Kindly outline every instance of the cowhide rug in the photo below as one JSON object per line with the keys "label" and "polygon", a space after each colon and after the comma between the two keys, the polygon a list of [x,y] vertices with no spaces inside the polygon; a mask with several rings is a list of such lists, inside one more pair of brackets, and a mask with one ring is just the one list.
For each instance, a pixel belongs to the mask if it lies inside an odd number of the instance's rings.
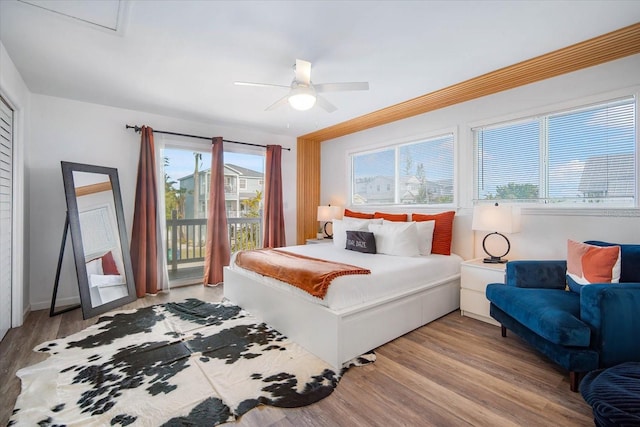
{"label": "cowhide rug", "polygon": [[238,307],[228,303],[207,303],[193,298],[181,303],[167,303],[137,310],[114,313],[101,317],[97,324],[66,338],[43,343],[33,350],[50,354],[47,360],[16,372],[22,382],[22,390],[8,425],[123,425],[193,425],[212,426],[233,420],[260,404],[282,407],[300,407],[316,402],[331,394],[345,370],[350,366],[372,362],[376,355],[370,354],[346,365],[341,372],[334,372],[329,365]]}

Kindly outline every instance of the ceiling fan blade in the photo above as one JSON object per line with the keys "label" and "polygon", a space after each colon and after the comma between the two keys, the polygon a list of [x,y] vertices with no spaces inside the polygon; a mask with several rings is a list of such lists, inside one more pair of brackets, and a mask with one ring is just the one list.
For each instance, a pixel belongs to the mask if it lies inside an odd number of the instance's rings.
{"label": "ceiling fan blade", "polygon": [[289,95],[287,93],[287,95],[281,98],[271,105],[264,110],[266,111],[271,111],[276,109],[282,106],[287,104]]}
{"label": "ceiling fan blade", "polygon": [[321,93],[343,91],[348,91],[369,90],[369,82],[345,82],[343,83],[336,83],[314,84],[315,91]]}
{"label": "ceiling fan blade", "polygon": [[300,59],[296,59],[295,70],[295,80],[299,82],[304,84],[309,85],[311,80],[310,76],[311,68],[311,63]]}
{"label": "ceiling fan blade", "polygon": [[289,89],[291,87],[289,86],[288,86],[272,84],[259,83],[251,82],[235,81],[234,83],[235,85],[244,86],[266,87],[280,87]]}
{"label": "ceiling fan blade", "polygon": [[326,111],[330,113],[336,111],[337,108],[332,104],[323,98],[317,95],[316,100],[316,105],[317,105]]}

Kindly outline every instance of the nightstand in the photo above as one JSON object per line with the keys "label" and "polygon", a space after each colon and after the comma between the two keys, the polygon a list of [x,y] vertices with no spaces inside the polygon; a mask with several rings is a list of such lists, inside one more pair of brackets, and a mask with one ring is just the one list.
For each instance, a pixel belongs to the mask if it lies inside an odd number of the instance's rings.
{"label": "nightstand", "polygon": [[490,302],[486,299],[485,292],[487,284],[492,283],[504,283],[505,277],[506,264],[495,264],[483,263],[482,258],[461,262],[461,278],[460,309],[462,315],[474,318],[495,325],[501,325],[490,316],[489,311]]}
{"label": "nightstand", "polygon": [[331,239],[316,239],[310,238],[312,239],[306,239],[306,244],[308,245],[313,244],[332,243],[333,243],[333,240]]}

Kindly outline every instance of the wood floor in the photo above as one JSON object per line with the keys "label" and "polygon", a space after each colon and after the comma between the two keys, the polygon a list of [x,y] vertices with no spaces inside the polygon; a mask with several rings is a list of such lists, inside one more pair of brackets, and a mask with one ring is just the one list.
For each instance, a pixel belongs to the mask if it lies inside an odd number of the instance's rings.
{"label": "wood floor", "polygon": [[[463,316],[457,311],[376,349],[377,360],[374,364],[349,370],[342,379],[334,393],[324,400],[304,408],[286,409],[262,407],[249,411],[233,426],[430,426],[593,426],[591,410],[579,394],[569,391],[568,375],[512,334],[505,338],[500,337],[500,328]],[[0,426],[6,425],[20,390],[20,381],[15,375],[17,370],[45,359],[46,355],[33,353],[32,348],[42,342],[72,334],[94,323],[97,319],[83,320],[79,309],[49,319],[47,310],[31,312],[22,327],[10,330],[0,345]],[[221,300],[223,289],[191,286],[174,289],[170,293],[138,300],[125,308],[134,308],[191,297],[212,301]]]}

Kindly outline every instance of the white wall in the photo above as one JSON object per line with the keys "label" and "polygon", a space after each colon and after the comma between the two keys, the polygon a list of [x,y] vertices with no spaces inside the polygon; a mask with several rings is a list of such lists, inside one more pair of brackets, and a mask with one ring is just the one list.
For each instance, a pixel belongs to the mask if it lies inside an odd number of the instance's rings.
{"label": "white wall", "polygon": [[[125,124],[150,126],[155,129],[206,136],[221,136],[225,139],[263,144],[279,144],[293,150],[283,152],[283,183],[293,183],[283,189],[284,194],[287,242],[295,243],[296,221],[296,190],[295,186],[296,166],[295,138],[261,133],[245,129],[216,126],[146,113],[85,103],[54,97],[31,94],[31,138],[26,169],[30,184],[28,196],[30,229],[28,235],[30,250],[27,258],[30,272],[30,300],[32,309],[48,308],[51,298],[66,210],[60,161],[69,161],[118,168],[119,178],[129,239],[131,233],[140,142],[140,135],[125,129]],[[77,301],[78,290],[71,247],[69,240],[62,269],[57,305]],[[209,147],[210,143],[202,140],[203,146]],[[156,140],[163,138],[158,134]]]}
{"label": "white wall", "polygon": [[14,257],[12,264],[13,281],[12,300],[12,328],[22,325],[24,314],[29,310],[29,276],[27,265],[24,261],[28,256],[28,244],[25,244],[25,230],[28,226],[28,200],[25,204],[25,190],[28,186],[28,177],[25,178],[24,171],[25,156],[27,155],[27,144],[29,140],[29,118],[30,94],[27,87],[1,42],[0,43],[0,93],[10,104],[14,111],[14,145],[13,149],[14,163],[14,216],[15,226],[13,231]]}
{"label": "white wall", "polygon": [[[617,96],[637,93],[640,87],[640,54],[626,58],[453,106],[328,141],[322,143],[321,204],[345,205],[349,198],[349,173],[348,152],[376,148],[425,136],[444,130],[455,129],[458,137],[457,158],[457,206],[459,215],[466,217],[471,215],[473,203],[473,143],[471,127],[507,119],[545,112],[555,108],[565,108],[575,102],[593,102],[612,95]],[[640,243],[640,210],[627,211],[622,214],[602,211],[599,216],[577,215],[573,212],[541,212],[537,210],[524,210],[521,233],[509,236],[512,243],[512,248],[508,258],[524,258],[563,259],[566,255],[566,240],[570,238],[576,240],[600,239],[621,243]],[[464,238],[473,240],[475,257],[484,256],[481,244],[484,233],[474,233],[470,231],[470,221],[466,218],[460,222],[468,225]],[[391,212],[414,212],[419,210],[405,207],[389,208],[380,207],[376,210]]]}

